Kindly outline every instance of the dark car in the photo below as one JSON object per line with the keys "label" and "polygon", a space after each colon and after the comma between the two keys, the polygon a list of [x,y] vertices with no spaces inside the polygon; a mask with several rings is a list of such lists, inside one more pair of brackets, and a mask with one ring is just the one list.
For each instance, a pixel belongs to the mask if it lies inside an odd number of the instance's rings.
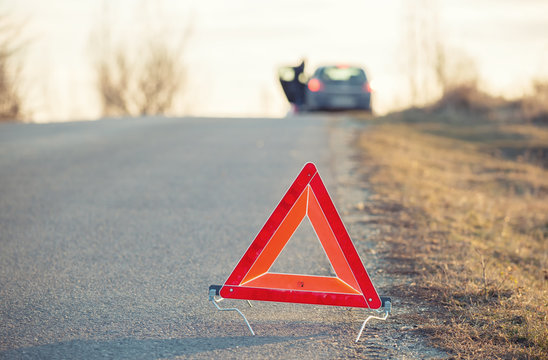
{"label": "dark car", "polygon": [[280,69],[280,81],[287,97],[290,103],[294,104],[299,110],[311,111],[320,110],[348,110],[357,109],[372,112],[371,99],[371,88],[365,72],[362,68],[346,65],[320,66],[310,78],[303,81],[304,74],[298,73],[301,67],[287,67]]}
{"label": "dark car", "polygon": [[318,68],[313,75],[308,81],[305,95],[306,101],[306,108],[309,110],[327,110],[350,109],[359,109],[371,111],[371,89],[364,70],[357,67],[340,65],[336,66],[326,66]]}

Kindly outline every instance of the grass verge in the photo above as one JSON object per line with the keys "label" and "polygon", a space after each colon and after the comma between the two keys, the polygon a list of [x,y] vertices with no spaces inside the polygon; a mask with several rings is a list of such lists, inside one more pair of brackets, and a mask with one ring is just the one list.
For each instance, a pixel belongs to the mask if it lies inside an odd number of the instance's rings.
{"label": "grass verge", "polygon": [[457,112],[430,112],[423,110],[410,110],[369,121],[359,140],[368,181],[374,193],[372,201],[364,210],[383,220],[378,239],[390,243],[391,273],[409,276],[412,280],[409,285],[390,289],[393,297],[411,298],[431,304],[435,310],[433,316],[421,325],[434,344],[459,358],[548,358],[548,271],[548,174],[545,151],[548,146],[548,128],[527,123],[500,119],[492,114],[465,114]]}

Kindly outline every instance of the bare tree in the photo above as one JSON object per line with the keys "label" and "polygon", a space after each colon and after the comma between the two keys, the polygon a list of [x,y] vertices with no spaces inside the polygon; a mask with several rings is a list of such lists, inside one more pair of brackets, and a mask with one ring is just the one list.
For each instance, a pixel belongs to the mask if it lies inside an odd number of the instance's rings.
{"label": "bare tree", "polygon": [[22,120],[23,116],[23,101],[20,90],[20,75],[22,68],[22,64],[19,53],[25,44],[21,39],[19,27],[11,23],[7,14],[1,14],[0,17],[0,121],[13,121]]}
{"label": "bare tree", "polygon": [[456,88],[478,88],[479,74],[475,61],[469,56],[461,51],[452,49],[450,56],[446,47],[444,47],[439,41],[436,47],[434,70],[437,82],[441,90],[441,94],[442,96],[448,92],[453,90]]}
{"label": "bare tree", "polygon": [[130,114],[129,103],[130,96],[129,81],[131,74],[130,67],[126,56],[122,51],[117,51],[112,58],[104,58],[96,64],[97,81],[98,91],[103,107],[103,114],[112,116]]}
{"label": "bare tree", "polygon": [[448,82],[448,75],[449,77],[447,66],[447,56],[445,48],[439,40],[436,45],[435,54],[435,71],[437,82],[444,93],[446,89]]}
{"label": "bare tree", "polygon": [[173,52],[164,43],[150,43],[148,47],[148,51],[137,80],[137,99],[138,113],[142,115],[160,114],[170,110],[176,96],[181,89],[184,82],[185,70],[181,64],[178,54]]}
{"label": "bare tree", "polygon": [[165,114],[173,110],[175,103],[183,93],[186,77],[186,67],[184,59],[187,44],[191,34],[192,26],[188,26],[182,33],[179,41],[174,45],[167,42],[163,36],[149,36],[134,46],[132,52],[129,47],[116,44],[112,40],[111,28],[108,23],[103,23],[98,35],[99,41],[94,42],[98,56],[95,62],[95,69],[97,80],[97,90],[103,109],[103,115],[110,116],[130,115],[134,116],[145,115]]}
{"label": "bare tree", "polygon": [[434,13],[434,8],[432,0],[419,0],[406,3],[405,25],[406,23],[404,42],[405,46],[407,65],[406,63],[408,81],[409,81],[410,98],[411,104],[415,106],[424,104],[430,96],[430,67],[432,48],[432,40],[437,34],[433,24],[435,20]]}
{"label": "bare tree", "polygon": [[405,24],[405,55],[410,94],[410,101],[412,106],[424,105],[444,97],[450,93],[453,98],[456,94],[460,97],[464,94],[472,94],[478,91],[478,72],[474,60],[461,51],[449,48],[443,43],[439,23],[439,12],[437,0],[420,0],[406,3]]}
{"label": "bare tree", "polygon": [[419,51],[417,48],[417,23],[416,19],[417,13],[413,4],[409,3],[407,5],[405,47],[406,47],[407,71],[411,101],[411,105],[417,105],[418,93],[419,92],[417,83],[418,73],[418,55]]}

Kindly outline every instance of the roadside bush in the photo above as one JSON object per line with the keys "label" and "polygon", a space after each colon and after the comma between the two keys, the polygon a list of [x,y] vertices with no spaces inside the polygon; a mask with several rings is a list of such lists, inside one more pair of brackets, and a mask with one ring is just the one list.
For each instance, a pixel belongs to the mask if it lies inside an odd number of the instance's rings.
{"label": "roadside bush", "polygon": [[533,82],[533,93],[530,95],[524,97],[522,103],[521,102],[522,108],[523,116],[528,120],[538,123],[548,125],[548,80],[537,80]]}
{"label": "roadside bush", "polygon": [[483,113],[491,110],[502,103],[502,99],[494,97],[478,89],[477,84],[461,84],[463,85],[454,86],[446,89],[440,99],[432,105],[432,110],[455,110],[469,112],[476,112]]}

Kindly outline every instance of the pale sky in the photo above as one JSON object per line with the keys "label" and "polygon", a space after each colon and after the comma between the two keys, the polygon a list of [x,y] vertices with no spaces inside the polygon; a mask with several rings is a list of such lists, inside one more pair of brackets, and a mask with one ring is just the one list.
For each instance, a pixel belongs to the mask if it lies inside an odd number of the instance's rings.
{"label": "pale sky", "polygon": [[[184,57],[189,71],[189,83],[187,87],[187,113],[209,116],[283,116],[289,108],[276,79],[276,69],[281,65],[298,63],[303,56],[307,59],[310,73],[319,65],[329,63],[350,63],[364,66],[373,82],[375,91],[374,106],[377,112],[383,113],[406,106],[410,102],[405,49],[407,20],[411,2],[403,0],[379,1],[353,0],[282,0],[278,1],[242,0],[157,0],[77,0],[20,0],[12,3],[2,3],[2,8],[9,10],[14,20],[23,22],[25,36],[31,40],[25,52],[24,88],[34,114],[34,120],[38,122],[94,119],[100,116],[101,109],[94,87],[95,82],[92,67],[91,35],[108,14],[116,37],[134,44],[147,33],[153,33],[159,40],[176,41],[191,20],[193,32]],[[548,0],[423,0],[417,2],[421,16],[428,18],[437,13],[438,36],[452,55],[464,54],[477,64],[481,87],[497,95],[518,96],[528,89],[533,78],[548,77]],[[420,4],[433,4],[434,10],[420,10]]]}

